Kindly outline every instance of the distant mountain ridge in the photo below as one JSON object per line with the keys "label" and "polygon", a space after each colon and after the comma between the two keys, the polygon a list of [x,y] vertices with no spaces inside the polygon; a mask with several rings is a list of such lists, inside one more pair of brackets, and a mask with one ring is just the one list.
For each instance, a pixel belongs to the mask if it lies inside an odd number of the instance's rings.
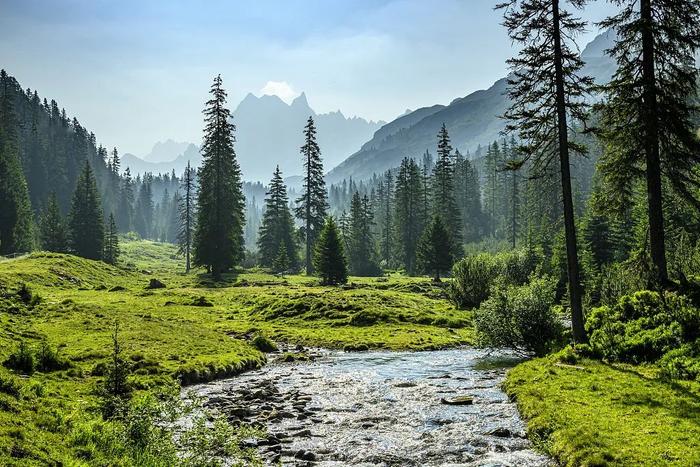
{"label": "distant mountain ridge", "polygon": [[242,100],[233,113],[233,121],[236,125],[236,151],[245,179],[266,181],[270,178],[275,165],[279,164],[280,168],[285,176],[292,176],[302,173],[302,161],[299,151],[304,142],[303,129],[309,116],[313,116],[318,130],[317,136],[325,167],[330,169],[343,161],[346,157],[359,149],[385,122],[368,121],[359,117],[345,117],[341,111],[318,114],[309,106],[307,96],[303,93],[288,104],[272,94],[258,97],[250,93]]}
{"label": "distant mountain ridge", "polygon": [[[386,123],[382,121],[376,122],[357,117],[347,117],[340,111],[318,114],[310,107],[304,92],[289,104],[274,95],[263,95],[259,97],[249,93],[238,105],[232,114],[236,130],[235,150],[245,180],[267,182],[278,163],[285,176],[294,176],[302,173],[302,161],[299,150],[303,143],[303,130],[309,116],[314,117],[318,132],[318,140],[326,169],[334,167],[355,151]],[[122,171],[128,166],[133,174],[146,172],[161,173],[173,170],[178,174],[183,172],[189,159],[194,167],[201,163],[199,148],[191,143],[169,140],[156,143],[148,155],[140,157],[127,153],[122,156]]]}
{"label": "distant mountain ridge", "polygon": [[[444,122],[450,134],[453,147],[464,153],[476,151],[479,146],[485,146],[500,137],[500,133],[505,127],[505,121],[500,117],[509,106],[509,102],[505,94],[507,87],[507,78],[498,79],[489,89],[476,91],[464,97],[455,99],[447,106],[439,105],[421,108],[400,117],[377,130],[371,139],[362,145],[361,149],[330,171],[326,176],[328,183],[335,183],[350,176],[358,181],[399,165],[404,156],[418,157],[427,150],[434,154],[435,150],[437,132]],[[614,33],[608,31],[599,35],[585,47],[581,55],[586,64],[583,72],[593,77],[599,83],[608,82],[616,68],[615,62],[603,52],[613,45]]]}
{"label": "distant mountain ridge", "polygon": [[195,168],[200,165],[202,159],[197,145],[190,143],[178,143],[168,139],[166,142],[157,142],[151,152],[142,159],[132,154],[128,153],[123,154],[121,158],[121,168],[122,172],[128,167],[133,175],[149,172],[156,174],[161,173],[169,173],[174,170],[178,176],[183,174],[189,160]]}

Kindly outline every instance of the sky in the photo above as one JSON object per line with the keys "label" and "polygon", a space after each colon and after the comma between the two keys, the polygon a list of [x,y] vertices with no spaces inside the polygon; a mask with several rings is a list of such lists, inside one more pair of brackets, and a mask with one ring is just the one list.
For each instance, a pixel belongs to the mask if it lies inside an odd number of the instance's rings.
{"label": "sky", "polygon": [[[340,110],[347,116],[390,121],[407,110],[449,101],[487,87],[507,73],[506,59],[515,52],[501,24],[501,12],[493,10],[495,0],[365,0],[186,1],[165,0],[0,0],[0,65],[25,88],[37,89],[41,97],[53,98],[97,136],[98,143],[140,156],[147,154],[155,142],[168,139],[200,143],[202,127],[201,112],[213,77],[221,73],[232,110],[248,94],[274,94],[289,102],[303,90],[316,113]],[[608,1],[592,1],[582,16],[596,22],[613,11]],[[593,25],[579,41],[583,45],[593,38],[598,30]]]}

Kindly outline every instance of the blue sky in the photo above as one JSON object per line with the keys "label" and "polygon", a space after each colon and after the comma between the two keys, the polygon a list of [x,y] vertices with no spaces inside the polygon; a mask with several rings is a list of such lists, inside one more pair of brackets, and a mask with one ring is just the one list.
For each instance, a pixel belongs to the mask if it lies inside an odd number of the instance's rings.
{"label": "blue sky", "polygon": [[[317,113],[336,110],[370,119],[391,120],[407,109],[447,102],[488,86],[506,73],[505,61],[513,52],[493,0],[343,0],[216,1],[118,0],[0,0],[0,64],[24,86],[37,89],[42,97],[54,98],[97,135],[99,143],[144,156],[156,141],[170,139],[199,143],[201,139],[201,111],[212,77],[221,72],[232,110],[247,93],[276,93],[288,100],[303,90]],[[584,16],[595,22],[613,10],[609,4],[601,0],[590,4]],[[594,26],[580,42],[584,43],[596,34]]]}

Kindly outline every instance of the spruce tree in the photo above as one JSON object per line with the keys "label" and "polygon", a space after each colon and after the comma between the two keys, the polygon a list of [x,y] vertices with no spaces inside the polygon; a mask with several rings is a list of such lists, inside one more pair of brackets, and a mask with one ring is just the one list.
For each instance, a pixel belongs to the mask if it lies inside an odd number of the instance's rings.
{"label": "spruce tree", "polygon": [[315,269],[317,273],[321,278],[322,284],[327,285],[346,284],[348,276],[346,260],[344,250],[337,227],[333,218],[329,216],[326,220],[316,243],[313,260]]}
{"label": "spruce tree", "polygon": [[194,264],[207,267],[211,272],[214,278],[218,280],[223,272],[233,267],[243,259],[244,245],[245,200],[242,190],[242,183],[240,170],[233,147],[235,126],[231,122],[231,114],[229,109],[225,107],[227,94],[222,87],[221,77],[217,75],[210,90],[211,98],[207,103],[204,111],[205,119],[204,139],[202,147],[202,165],[199,169],[197,203],[197,219],[193,243],[194,257]]}
{"label": "spruce tree", "polygon": [[0,254],[7,254],[31,251],[34,246],[34,224],[28,187],[22,168],[16,115],[14,105],[14,96],[17,92],[18,85],[14,79],[9,77],[3,69],[0,73],[0,200]]}
{"label": "spruce tree", "polygon": [[359,193],[355,192],[351,203],[350,222],[350,248],[348,252],[351,274],[358,276],[374,276],[379,275],[381,271],[376,261],[375,240],[372,231],[372,227],[374,223],[373,216],[367,195],[360,197]]}
{"label": "spruce tree", "polygon": [[303,222],[301,233],[305,240],[305,264],[307,274],[313,274],[313,264],[312,260],[313,246],[320,232],[324,225],[324,221],[328,207],[327,202],[323,168],[320,149],[316,141],[316,130],[313,118],[309,117],[304,130],[305,143],[300,150],[304,160],[303,193],[296,201],[297,205],[295,212],[295,216]]}
{"label": "spruce tree", "polygon": [[105,233],[103,259],[107,263],[112,265],[116,264],[120,255],[120,252],[118,236],[118,229],[113,214],[110,213]]}
{"label": "spruce tree", "polygon": [[441,217],[436,215],[424,231],[419,241],[417,251],[417,259],[419,268],[425,272],[433,275],[433,280],[440,283],[440,274],[450,270],[454,262],[454,246],[449,232]]}
{"label": "spruce tree", "polygon": [[195,219],[195,195],[196,191],[195,178],[195,172],[188,161],[181,183],[182,196],[179,199],[178,211],[179,217],[179,226],[177,236],[178,252],[185,256],[185,272],[189,274],[191,266],[191,252],[194,233]]}
{"label": "spruce tree", "polygon": [[417,244],[425,224],[425,214],[422,209],[423,205],[423,191],[421,170],[413,159],[403,158],[396,178],[395,199],[396,212],[395,217],[395,224],[398,256],[406,271],[410,276],[416,272],[416,252]]}
{"label": "spruce tree", "polygon": [[602,108],[602,134],[606,149],[601,164],[610,205],[620,207],[629,203],[636,181],[644,180],[646,187],[650,255],[661,284],[668,282],[664,219],[664,183],[675,195],[700,209],[700,173],[696,170],[700,160],[700,143],[695,132],[698,107],[695,103],[699,73],[694,60],[700,47],[700,4],[695,0],[660,1],[644,0],[614,0],[621,10],[601,23],[603,28],[613,28],[617,33],[617,40],[609,53],[616,59],[618,67],[611,81],[604,88],[606,101]]}
{"label": "spruce tree", "polygon": [[49,198],[47,206],[43,212],[40,219],[40,233],[41,247],[43,250],[55,252],[66,252],[68,249],[68,238],[65,223],[59,207],[57,198],[55,192],[52,192]]}
{"label": "spruce tree", "polygon": [[277,273],[283,273],[289,270],[291,266],[286,245],[284,243],[280,243],[278,252],[272,264],[272,270]]}
{"label": "spruce tree", "polygon": [[121,184],[119,192],[119,197],[117,209],[117,221],[120,232],[129,232],[133,227],[134,187],[129,167],[127,167],[121,180]]}
{"label": "spruce tree", "polygon": [[297,268],[297,245],[295,240],[294,223],[289,207],[289,202],[286,189],[279,166],[277,166],[270,184],[265,202],[265,209],[262,222],[259,229],[257,245],[260,256],[260,264],[265,267],[271,267],[279,272],[282,257],[280,253],[281,249],[285,250],[283,257],[286,264],[285,270]]}
{"label": "spruce tree", "polygon": [[387,170],[384,175],[378,191],[379,202],[377,212],[379,223],[380,247],[380,254],[383,264],[388,266],[391,264],[393,247],[392,246],[393,239],[392,232],[394,208],[394,178],[391,170]]}
{"label": "spruce tree", "polygon": [[104,235],[103,212],[94,174],[88,161],[85,161],[85,165],[78,179],[74,193],[69,218],[69,228],[70,248],[76,255],[91,259],[102,259]]}
{"label": "spruce tree", "polygon": [[433,216],[439,216],[444,219],[450,231],[456,256],[460,256],[459,251],[461,248],[461,223],[459,215],[459,211],[455,199],[454,172],[454,164],[452,160],[452,148],[448,132],[444,122],[438,134],[438,145],[437,152],[438,156],[433,169],[432,192],[432,198]]}
{"label": "spruce tree", "polygon": [[144,239],[153,237],[154,204],[153,203],[152,185],[153,177],[151,173],[146,173],[143,177],[138,193],[134,210],[134,218],[133,222],[135,231]]}
{"label": "spruce tree", "polygon": [[457,150],[455,158],[455,181],[456,199],[460,212],[460,217],[462,224],[463,239],[466,243],[478,241],[481,237],[484,230],[481,197],[481,191],[478,173],[472,163],[468,158],[463,158]]}
{"label": "spruce tree", "polygon": [[[522,143],[519,149],[523,158],[532,160],[532,168],[536,173],[544,174],[558,161],[564,219],[567,265],[573,336],[576,342],[586,341],[586,335],[583,320],[582,297],[571,180],[570,153],[580,154],[585,152],[585,148],[569,139],[569,133],[576,131],[572,123],[585,120],[587,112],[587,105],[584,99],[593,83],[591,78],[579,75],[583,62],[572,38],[584,29],[585,23],[560,7],[560,0],[511,0],[497,5],[504,11],[504,24],[511,39],[522,46],[518,56],[509,60],[512,72],[508,82],[508,96],[512,104],[504,116],[509,122],[506,127],[507,132],[517,132]],[[586,0],[569,0],[574,8],[582,8]]]}

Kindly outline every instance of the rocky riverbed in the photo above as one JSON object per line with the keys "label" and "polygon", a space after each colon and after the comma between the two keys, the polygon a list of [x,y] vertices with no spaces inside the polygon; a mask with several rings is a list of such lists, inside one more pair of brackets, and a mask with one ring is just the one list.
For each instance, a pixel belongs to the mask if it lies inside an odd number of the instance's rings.
{"label": "rocky riverbed", "polygon": [[262,425],[267,428],[268,437],[254,442],[267,465],[309,466],[451,466],[466,465],[541,466],[550,464],[547,458],[533,451],[515,407],[500,389],[505,371],[499,363],[510,357],[507,353],[490,354],[472,348],[426,352],[393,352],[377,351],[353,353],[318,351],[311,361],[291,362],[274,361],[262,369],[227,380],[196,386],[195,392],[204,397],[207,406],[224,414],[231,422]]}

